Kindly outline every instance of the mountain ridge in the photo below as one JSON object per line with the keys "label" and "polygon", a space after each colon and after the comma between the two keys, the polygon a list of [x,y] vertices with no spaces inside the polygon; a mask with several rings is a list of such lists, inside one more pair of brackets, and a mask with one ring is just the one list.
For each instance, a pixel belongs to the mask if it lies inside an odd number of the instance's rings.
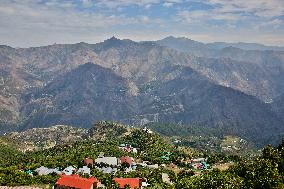
{"label": "mountain ridge", "polygon": [[196,45],[197,43],[200,47],[202,46],[207,48],[212,49],[220,50],[227,47],[233,47],[238,48],[244,50],[258,50],[262,51],[265,50],[284,51],[284,46],[277,46],[265,45],[260,43],[256,43],[238,42],[213,42],[207,43],[201,42],[185,37],[179,37],[169,36],[162,39],[155,41],[159,43],[160,43],[164,41],[170,41],[177,40],[181,42],[187,43],[188,45],[191,43]]}
{"label": "mountain ridge", "polygon": [[[269,106],[259,100],[266,100],[280,94],[282,90],[282,54],[278,52],[270,57],[275,57],[273,66],[262,67],[270,55],[264,54],[264,63],[232,60],[228,57],[219,58],[199,57],[172,49],[168,47],[163,47],[153,42],[136,42],[129,40],[122,40],[115,38],[111,38],[102,43],[96,44],[79,43],[70,45],[54,45],[34,48],[20,49],[0,48],[0,80],[5,78],[0,91],[0,98],[13,105],[0,106],[6,120],[10,120],[11,124],[20,125],[22,130],[33,127],[43,127],[56,124],[73,124],[86,127],[95,121],[106,118],[115,121],[120,121],[128,123],[142,123],[158,119],[156,115],[162,120],[176,123],[182,120],[189,124],[196,123],[210,126],[229,125],[246,130],[253,134],[252,129],[246,128],[246,124],[251,123],[248,127],[257,128],[259,134],[262,127],[269,128],[267,123],[272,123],[270,134],[274,132],[281,134],[281,122],[276,114],[272,112]],[[250,111],[253,115],[252,123],[247,115]],[[4,119],[2,127],[8,126]],[[92,77],[102,74],[100,79]],[[112,91],[108,95],[104,89]],[[66,109],[65,105],[70,105],[71,109]],[[237,101],[244,103],[239,107]],[[243,51],[249,54],[251,51]],[[104,81],[108,81],[105,86]]]}
{"label": "mountain ridge", "polygon": [[[271,137],[269,133],[279,133],[283,132],[277,126],[281,124],[277,116],[263,103],[254,97],[232,89],[216,85],[208,81],[192,69],[180,66],[168,67],[170,73],[175,72],[180,72],[174,78],[162,83],[152,86],[150,91],[144,91],[140,89],[138,95],[133,95],[126,80],[121,77],[116,75],[111,69],[104,68],[92,63],[87,63],[61,77],[56,79],[40,91],[39,94],[35,94],[24,110],[22,111],[28,119],[23,128],[32,128],[35,123],[39,127],[45,127],[56,124],[68,124],[88,128],[93,122],[101,120],[120,121],[131,125],[142,124],[152,121],[156,115],[156,121],[167,123],[177,123],[181,121],[186,124],[198,124],[210,127],[223,127],[236,126],[236,130],[229,134],[240,134],[256,142],[260,139],[259,134],[268,132],[267,137],[263,134],[260,136],[263,138]],[[247,114],[251,114],[248,118]]]}

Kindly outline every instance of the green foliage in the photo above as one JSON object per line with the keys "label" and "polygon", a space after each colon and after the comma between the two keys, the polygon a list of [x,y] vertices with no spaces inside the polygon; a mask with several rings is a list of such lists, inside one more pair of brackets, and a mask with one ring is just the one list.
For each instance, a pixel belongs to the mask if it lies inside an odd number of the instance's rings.
{"label": "green foliage", "polygon": [[17,163],[20,157],[21,158],[23,155],[24,154],[16,149],[17,145],[17,144],[12,141],[8,140],[7,138],[1,137],[0,140],[0,167],[5,167],[10,165],[14,165],[16,161]]}
{"label": "green foliage", "polygon": [[216,136],[220,138],[222,138],[225,132],[221,132],[221,129],[223,128],[212,128],[200,125],[187,125],[175,124],[155,123],[150,123],[146,125],[146,126],[163,135],[168,136],[181,136],[185,137],[190,136],[206,136],[210,137]]}
{"label": "green foliage", "polygon": [[124,139],[126,143],[130,144],[134,147],[138,147],[141,152],[142,150],[141,158],[144,160],[149,161],[155,163],[163,163],[164,161],[160,158],[163,154],[163,153],[167,151],[172,150],[172,146],[168,143],[161,137],[158,134],[154,133],[149,133],[139,129],[135,129],[137,130],[132,131],[130,135],[127,135]]}
{"label": "green foliage", "polygon": [[0,169],[0,185],[3,186],[9,186],[26,185],[45,184],[54,184],[59,177],[59,176],[55,174],[51,174],[46,176],[32,176],[23,172],[24,171],[16,170],[15,167],[8,167],[10,168]]}
{"label": "green foliage", "polygon": [[281,183],[281,176],[278,171],[277,168],[277,164],[270,160],[260,158],[255,161],[251,163],[243,164],[238,166],[234,169],[234,173],[239,176],[243,178],[245,184],[245,188],[255,188],[253,189],[264,188],[268,189],[277,188]]}
{"label": "green foliage", "polygon": [[186,178],[184,179],[188,179],[195,174],[194,173],[193,171],[181,171],[181,172],[177,174],[177,179],[180,180]]}
{"label": "green foliage", "polygon": [[176,188],[191,189],[202,189],[215,188],[222,189],[241,188],[242,186],[242,179],[239,177],[228,172],[222,172],[218,170],[214,170],[197,177],[192,177],[189,179],[186,177],[184,177],[177,183]]}
{"label": "green foliage", "polygon": [[222,147],[233,146],[237,148],[234,148],[230,151],[226,151],[226,155],[239,155],[243,156],[248,154],[246,153],[255,154],[255,149],[253,144],[249,142],[244,140],[240,141],[240,137],[230,135],[234,133],[227,132],[234,129],[230,127],[211,127],[199,125],[190,125],[174,124],[154,123],[150,123],[146,125],[146,126],[152,129],[160,134],[174,139],[178,138],[181,141],[176,146],[187,146],[191,148],[195,149],[203,153],[213,153],[218,154],[222,152]]}
{"label": "green foliage", "polygon": [[127,127],[123,125],[113,122],[103,121],[99,121],[101,122],[96,123],[92,128],[88,130],[88,133],[90,137],[98,139],[104,138],[105,139],[117,139],[117,138],[122,136],[123,134],[127,132]]}
{"label": "green foliage", "polygon": [[192,177],[192,175],[182,172],[178,175],[178,179],[176,183],[176,188],[191,189],[201,189],[216,188],[225,189],[234,188],[255,189],[266,188],[264,189],[280,188],[284,188],[283,160],[283,149],[284,141],[282,144],[275,148],[271,146],[267,146],[263,151],[263,155],[255,160],[247,162],[242,162],[230,169],[226,171],[213,170],[199,176]]}
{"label": "green foliage", "polygon": [[213,164],[219,162],[228,162],[230,161],[237,162],[241,161],[241,158],[239,156],[235,155],[227,155],[224,153],[220,154],[222,153],[218,154],[207,155],[209,156],[205,155],[205,156],[209,157],[208,158],[207,162],[210,164]]}

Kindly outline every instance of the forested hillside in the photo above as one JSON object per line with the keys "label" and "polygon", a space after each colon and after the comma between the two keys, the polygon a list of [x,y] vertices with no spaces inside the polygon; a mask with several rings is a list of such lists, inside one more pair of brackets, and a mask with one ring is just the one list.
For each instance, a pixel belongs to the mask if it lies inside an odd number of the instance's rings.
{"label": "forested hillside", "polygon": [[[59,177],[57,174],[38,175],[35,170],[42,166],[49,168],[53,168],[57,167],[60,170],[68,166],[72,166],[78,168],[83,166],[83,159],[87,157],[94,159],[98,157],[103,152],[105,157],[110,156],[118,157],[125,156],[132,156],[137,163],[144,161],[150,164],[157,164],[158,168],[142,167],[138,167],[130,172],[125,172],[127,167],[119,167],[116,173],[112,174],[101,172],[95,167],[91,167],[91,174],[101,181],[107,188],[113,188],[112,178],[117,177],[132,178],[139,177],[147,181],[148,185],[146,188],[186,188],[190,189],[197,188],[246,188],[250,189],[255,188],[279,188],[283,187],[284,171],[283,169],[284,165],[283,159],[284,149],[283,143],[276,147],[268,146],[263,149],[261,155],[252,159],[242,159],[241,157],[212,154],[207,157],[207,162],[211,166],[201,170],[192,168],[190,164],[184,163],[193,158],[205,155],[186,147],[181,146],[173,148],[174,144],[148,129],[138,129],[108,122],[100,122],[88,134],[89,139],[72,143],[57,146],[44,150],[30,151],[22,152],[18,151],[11,146],[12,143],[6,139],[1,139],[1,152],[14,152],[12,153],[1,153],[0,176],[0,185],[19,185],[52,186]],[[139,149],[139,153],[128,152],[119,147],[122,144],[129,144]],[[164,174],[169,175],[170,183],[162,179]],[[217,166],[221,165],[225,165],[227,161],[229,168],[224,169]],[[166,151],[169,156],[165,159],[161,158]],[[102,135],[103,132],[108,135]]]}

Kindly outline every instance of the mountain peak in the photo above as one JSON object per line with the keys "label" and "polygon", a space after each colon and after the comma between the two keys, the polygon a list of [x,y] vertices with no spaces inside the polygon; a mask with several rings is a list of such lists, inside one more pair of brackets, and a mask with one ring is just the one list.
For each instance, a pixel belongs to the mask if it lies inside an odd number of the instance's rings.
{"label": "mountain peak", "polygon": [[195,41],[189,38],[185,37],[179,37],[169,36],[161,40],[174,40],[187,41],[194,41],[195,43]]}
{"label": "mountain peak", "polygon": [[163,38],[165,39],[176,39],[176,37],[172,36],[168,36],[168,37]]}
{"label": "mountain peak", "polygon": [[109,41],[111,42],[122,41],[114,36],[113,36],[110,38],[105,40],[104,42]]}
{"label": "mountain peak", "polygon": [[136,44],[138,43],[128,39],[119,39],[113,36],[113,37],[110,38],[105,40],[102,42],[95,45],[95,50],[98,51],[105,50],[111,48],[115,48],[125,46],[123,47],[135,44]]}

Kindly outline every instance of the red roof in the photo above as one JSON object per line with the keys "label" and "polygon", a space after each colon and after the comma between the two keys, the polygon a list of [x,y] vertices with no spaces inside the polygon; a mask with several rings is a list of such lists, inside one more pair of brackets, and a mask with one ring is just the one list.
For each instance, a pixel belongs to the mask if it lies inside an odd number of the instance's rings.
{"label": "red roof", "polygon": [[129,163],[127,164],[132,165],[133,161],[131,157],[125,156],[124,156],[120,158],[121,163]]}
{"label": "red roof", "polygon": [[86,159],[85,157],[84,162],[85,165],[89,165],[89,164],[93,165],[93,159],[87,158]]}
{"label": "red roof", "polygon": [[125,188],[126,185],[129,185],[131,189],[137,188],[141,188],[142,184],[142,179],[140,178],[114,178],[113,181],[114,181],[119,184],[119,185],[121,189]]}
{"label": "red roof", "polygon": [[61,177],[57,180],[56,184],[58,185],[72,187],[80,189],[90,189],[94,183],[98,183],[98,180],[96,178],[92,177],[88,178],[90,179],[80,177],[79,175],[69,175],[71,176],[65,175],[61,175]]}

